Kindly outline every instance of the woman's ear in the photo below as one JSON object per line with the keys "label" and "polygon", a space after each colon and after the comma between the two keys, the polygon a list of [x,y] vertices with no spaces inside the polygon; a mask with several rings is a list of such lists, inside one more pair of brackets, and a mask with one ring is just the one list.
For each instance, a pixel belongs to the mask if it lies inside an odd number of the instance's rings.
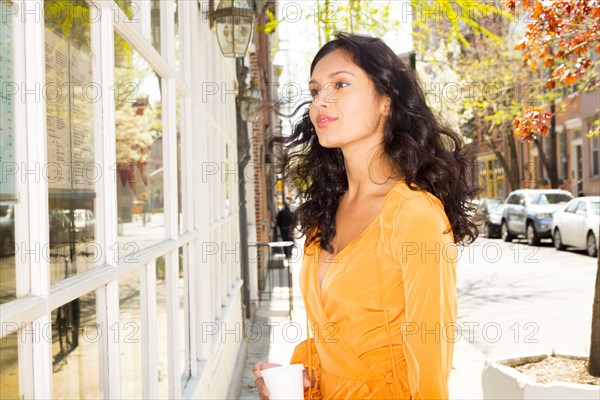
{"label": "woman's ear", "polygon": [[391,99],[387,96],[386,96],[383,101],[383,103],[382,114],[387,117],[390,113],[391,109]]}

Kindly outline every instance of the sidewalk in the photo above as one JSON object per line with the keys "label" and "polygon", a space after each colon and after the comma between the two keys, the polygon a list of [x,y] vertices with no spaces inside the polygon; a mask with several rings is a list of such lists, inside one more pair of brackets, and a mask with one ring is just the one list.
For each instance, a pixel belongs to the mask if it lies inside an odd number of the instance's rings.
{"label": "sidewalk", "polygon": [[[255,377],[251,370],[256,361],[266,361],[281,364],[288,364],[296,344],[306,338],[306,313],[300,289],[298,283],[298,276],[301,265],[301,259],[292,264],[294,307],[291,321],[288,316],[288,287],[275,288],[272,299],[263,300],[257,312],[249,334],[247,334],[248,342],[248,351],[242,379],[240,399],[247,400],[255,400],[259,398],[255,385]],[[485,358],[478,350],[462,337],[455,345],[453,364],[450,379],[450,398],[458,400],[471,399],[482,399],[481,374]],[[302,249],[303,243],[298,244]]]}

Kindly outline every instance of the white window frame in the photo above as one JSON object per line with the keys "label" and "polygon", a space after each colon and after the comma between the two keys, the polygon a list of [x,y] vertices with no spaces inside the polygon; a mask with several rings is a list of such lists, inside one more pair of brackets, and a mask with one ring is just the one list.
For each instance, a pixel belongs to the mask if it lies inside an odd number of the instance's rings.
{"label": "white window frame", "polygon": [[590,177],[596,177],[600,176],[600,165],[596,165],[596,172],[594,175],[594,159],[593,157],[594,151],[598,153],[597,159],[600,163],[600,136],[597,136],[589,138],[590,158]]}
{"label": "white window frame", "polygon": [[[161,1],[161,54],[153,47],[147,30],[148,4],[140,0],[140,22],[133,24],[112,0],[85,0],[100,12],[99,21],[91,24],[94,80],[99,82],[103,94],[111,93],[114,82],[114,32],[123,37],[161,76],[163,111],[165,216],[166,240],[137,254],[135,263],[122,263],[111,251],[117,241],[117,196],[115,182],[107,172],[96,185],[96,210],[97,220],[95,238],[103,252],[99,265],[51,286],[49,258],[42,254],[41,263],[29,257],[16,266],[17,299],[0,306],[1,337],[6,336],[5,322],[16,322],[24,328],[19,331],[19,393],[26,398],[53,398],[52,344],[33,335],[32,328],[50,325],[51,311],[86,294],[95,292],[97,322],[104,332],[119,322],[119,276],[137,271],[140,275],[140,303],[142,342],[142,393],[145,399],[157,396],[156,306],[155,260],[164,255],[166,264],[169,353],[168,362],[169,396],[176,399],[193,392],[181,379],[179,331],[185,329],[186,371],[191,378],[198,378],[202,360],[207,360],[219,347],[218,339],[206,344],[201,337],[202,322],[222,319],[241,286],[240,271],[235,257],[229,256],[226,261],[202,262],[204,244],[212,238],[216,244],[229,243],[229,251],[239,240],[237,210],[224,216],[224,185],[217,179],[201,185],[201,166],[212,155],[219,155],[213,160],[218,163],[224,161],[225,144],[231,148],[230,165],[237,165],[235,118],[225,118],[225,108],[202,102],[200,86],[201,78],[192,74],[192,69],[204,62],[201,76],[205,76],[211,65],[208,57],[199,51],[198,4],[191,1],[179,0],[180,71],[175,69],[173,1]],[[28,0],[14,3],[21,6],[15,29],[14,56],[25,68],[15,68],[15,81],[45,85],[44,45],[45,27],[43,16],[27,15],[21,19],[23,8],[43,10],[43,0]],[[18,203],[15,207],[15,242],[20,243],[48,243],[48,183],[29,179],[17,182]],[[18,163],[47,163],[46,128],[46,103],[29,96],[24,103],[15,102],[15,153]],[[114,98],[105,94],[94,106],[94,140],[95,160],[105,172],[116,165],[116,143]],[[100,395],[108,399],[121,397],[119,343],[104,335],[99,343]],[[178,234],[177,180],[176,101],[180,101],[182,192],[183,234]],[[179,247],[183,247],[185,295],[184,322],[179,319]],[[221,82],[236,80],[230,69],[216,71],[215,80]],[[237,204],[237,186],[232,184],[230,188],[231,205]],[[201,52],[217,55],[214,40],[204,40],[211,46]],[[209,204],[203,190],[214,195]],[[217,108],[217,116],[208,111]]]}

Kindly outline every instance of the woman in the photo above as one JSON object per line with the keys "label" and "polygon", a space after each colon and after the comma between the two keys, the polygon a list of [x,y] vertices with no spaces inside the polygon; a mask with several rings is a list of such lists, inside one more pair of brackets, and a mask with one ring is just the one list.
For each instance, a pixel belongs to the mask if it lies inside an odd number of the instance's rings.
{"label": "woman", "polygon": [[[305,201],[295,212],[294,223],[306,237],[305,252],[300,279],[312,337],[297,346],[290,362],[305,364],[305,397],[329,399],[351,398],[438,399],[448,398],[448,380],[451,367],[457,306],[455,274],[457,255],[455,244],[475,239],[477,231],[472,222],[466,200],[477,193],[468,176],[471,166],[459,136],[436,120],[412,71],[379,39],[355,35],[339,34],[318,52],[311,65],[310,90],[314,100],[288,140],[289,148],[296,150],[286,157],[286,174],[303,183]],[[259,371],[276,365],[260,362],[254,366],[260,398],[269,398]]]}

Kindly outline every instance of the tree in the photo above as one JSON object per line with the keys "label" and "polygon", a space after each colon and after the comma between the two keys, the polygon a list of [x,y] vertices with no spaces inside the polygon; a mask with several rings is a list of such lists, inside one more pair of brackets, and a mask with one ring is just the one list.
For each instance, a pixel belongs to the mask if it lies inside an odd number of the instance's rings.
{"label": "tree", "polygon": [[[483,141],[494,154],[501,166],[511,191],[520,188],[519,169],[517,154],[517,145],[512,134],[511,124],[514,118],[522,107],[522,103],[532,100],[524,94],[526,86],[522,84],[527,81],[528,77],[516,62],[518,54],[509,47],[512,40],[506,21],[497,20],[496,35],[502,39],[500,43],[495,40],[491,40],[481,35],[476,35],[472,39],[475,43],[467,49],[463,50],[459,63],[465,88],[465,111],[469,110],[473,116],[467,125],[462,127],[463,132],[474,136],[480,133]],[[497,139],[506,140],[509,154],[505,155],[505,149],[498,147]]]}
{"label": "tree", "polygon": [[[522,1],[507,1],[508,8],[518,17],[528,16],[531,22],[526,25],[525,36],[514,48],[523,53],[523,66],[528,67],[533,71],[539,71],[540,67],[548,71],[545,85],[550,89],[571,87],[575,86],[578,92],[596,90],[600,88],[600,75],[598,66],[600,59],[597,55],[600,51],[600,2],[596,0],[558,1],[520,0]],[[546,113],[538,108],[525,108],[515,121],[515,135],[527,141],[537,140],[547,134],[554,135],[555,102],[556,97],[551,97],[550,102],[550,112]],[[599,135],[597,120],[588,135]],[[596,56],[592,56],[595,49]]]}
{"label": "tree", "polygon": [[[597,90],[600,86],[598,67],[600,60],[597,55],[600,51],[600,2],[596,0],[556,1],[508,1],[508,7],[514,11],[519,7],[532,16],[532,22],[527,25],[524,39],[515,48],[523,52],[524,66],[529,66],[533,70],[537,70],[540,64],[551,71],[545,84],[550,88],[560,86],[564,87],[579,83],[578,90]],[[548,113],[540,109],[525,109],[523,113],[515,122],[515,134],[527,140],[541,136],[553,131],[553,118],[555,110]],[[600,376],[600,313],[600,260],[597,273],[595,296],[592,319],[592,332],[588,371],[592,376]],[[598,135],[598,130],[596,122],[588,135]],[[594,48],[596,53],[595,58],[591,55]]]}

